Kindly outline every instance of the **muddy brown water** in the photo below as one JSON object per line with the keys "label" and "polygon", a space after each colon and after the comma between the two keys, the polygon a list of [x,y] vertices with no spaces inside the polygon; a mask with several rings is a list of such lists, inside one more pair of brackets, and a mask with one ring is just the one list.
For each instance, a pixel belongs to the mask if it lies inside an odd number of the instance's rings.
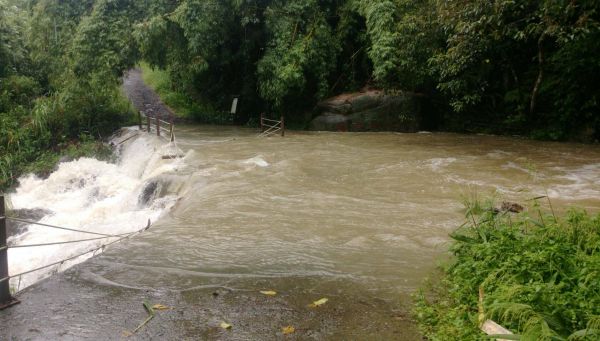
{"label": "muddy brown water", "polygon": [[[8,313],[0,313],[0,323],[12,323],[11,334],[18,338],[42,339],[45,334],[77,339],[87,337],[120,338],[122,330],[131,330],[144,315],[140,303],[144,298],[176,307],[158,317],[160,323],[152,323],[137,337],[160,339],[184,338],[258,340],[283,338],[280,328],[290,324],[298,328],[292,339],[383,339],[416,340],[420,338],[409,316],[410,296],[441,261],[447,260],[448,233],[465,221],[462,200],[476,196],[525,203],[530,198],[548,194],[557,212],[575,205],[597,213],[600,209],[600,149],[596,146],[528,141],[514,138],[455,134],[335,133],[288,132],[285,137],[257,138],[254,129],[222,127],[177,126],[177,145],[186,153],[185,166],[176,171],[182,194],[176,205],[146,233],[108,248],[102,255],[28,289],[22,295],[27,302]],[[57,306],[61,317],[46,323],[34,300]],[[19,320],[30,314],[41,318],[34,328]],[[306,305],[325,296],[329,301],[317,310]],[[279,294],[270,299],[257,291],[274,289]],[[226,332],[217,327],[222,320],[235,326]],[[61,292],[48,299],[48,293]],[[77,328],[68,325],[75,321]]]}

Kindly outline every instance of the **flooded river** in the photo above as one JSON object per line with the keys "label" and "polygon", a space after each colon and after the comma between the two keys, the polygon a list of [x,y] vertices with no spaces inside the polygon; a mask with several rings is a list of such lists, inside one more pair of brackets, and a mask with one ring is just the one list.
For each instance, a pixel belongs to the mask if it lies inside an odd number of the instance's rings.
{"label": "flooded river", "polygon": [[[449,134],[335,133],[290,132],[284,137],[258,138],[252,128],[177,126],[177,147],[184,158],[164,161],[160,155],[174,154],[153,136],[139,136],[125,143],[121,152],[124,157],[106,180],[102,171],[74,190],[76,197],[67,198],[65,184],[87,171],[79,160],[60,167],[77,169],[62,177],[27,180],[11,198],[14,208],[35,208],[34,196],[50,187],[71,203],[57,203],[52,210],[76,206],[83,216],[54,214],[44,219],[50,223],[115,233],[137,230],[149,217],[155,222],[149,231],[113,246],[71,275],[94,285],[185,293],[200,289],[240,291],[275,290],[296,309],[325,296],[333,321],[326,326],[306,325],[306,329],[323,328],[322,334],[302,334],[308,338],[363,339],[419,339],[406,313],[410,308],[410,295],[446,256],[447,234],[464,221],[463,200],[477,196],[526,203],[527,199],[548,194],[556,211],[575,205],[594,213],[600,211],[600,149],[596,146],[528,141],[514,138]],[[11,274],[50,261],[48,249],[33,254],[11,252]],[[42,237],[32,227],[28,235],[12,240],[16,244]],[[54,250],[57,259],[80,250],[62,247]],[[270,338],[253,334],[238,334],[239,339]],[[90,173],[110,165],[89,165]],[[44,276],[30,277],[31,283]],[[206,338],[223,338],[210,334]],[[65,234],[59,238],[75,238]]]}

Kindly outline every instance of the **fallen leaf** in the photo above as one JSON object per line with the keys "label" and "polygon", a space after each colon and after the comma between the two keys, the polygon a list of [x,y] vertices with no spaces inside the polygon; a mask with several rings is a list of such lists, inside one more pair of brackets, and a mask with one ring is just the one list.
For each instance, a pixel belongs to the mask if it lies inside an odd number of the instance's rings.
{"label": "fallen leaf", "polygon": [[142,322],[132,333],[134,334],[140,329],[147,324],[150,320],[154,318],[155,314],[155,313],[149,302],[145,301],[144,300],[143,305],[144,309],[146,310],[149,316],[148,315],[147,319]]}
{"label": "fallen leaf", "polygon": [[221,322],[220,327],[224,329],[231,329],[232,327],[232,325],[225,322]]}
{"label": "fallen leaf", "polygon": [[129,337],[133,335],[133,333],[129,331],[125,330],[122,332],[122,336],[125,337]]}
{"label": "fallen leaf", "polygon": [[318,300],[313,302],[314,303],[309,304],[309,307],[315,308],[313,307],[318,307],[326,303],[329,300],[326,298],[322,298]]}
{"label": "fallen leaf", "polygon": [[295,332],[295,328],[292,326],[287,326],[282,328],[282,332],[284,335],[291,334]]}
{"label": "fallen leaf", "polygon": [[144,307],[148,314],[152,316],[155,313],[153,309],[148,301],[144,301],[143,304]]}
{"label": "fallen leaf", "polygon": [[169,310],[173,308],[160,304],[156,304],[151,307],[155,310]]}
{"label": "fallen leaf", "polygon": [[270,290],[268,291],[260,291],[260,293],[266,295],[270,296],[274,296],[278,293],[275,291]]}

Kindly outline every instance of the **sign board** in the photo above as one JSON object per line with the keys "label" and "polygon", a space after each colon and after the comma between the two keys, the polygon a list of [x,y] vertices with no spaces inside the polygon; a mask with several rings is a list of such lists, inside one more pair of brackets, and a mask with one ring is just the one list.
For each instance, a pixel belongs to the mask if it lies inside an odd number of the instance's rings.
{"label": "sign board", "polygon": [[233,114],[235,114],[237,110],[238,100],[238,98],[234,98],[232,102],[230,113]]}

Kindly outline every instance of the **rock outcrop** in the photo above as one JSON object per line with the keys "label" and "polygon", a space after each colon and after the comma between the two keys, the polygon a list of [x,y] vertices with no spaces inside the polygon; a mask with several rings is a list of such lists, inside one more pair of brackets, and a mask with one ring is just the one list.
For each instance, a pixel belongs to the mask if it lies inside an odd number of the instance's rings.
{"label": "rock outcrop", "polygon": [[309,124],[309,130],[344,131],[388,131],[415,132],[420,129],[421,121],[421,95],[408,92],[387,93],[380,90],[368,90],[360,92],[343,94],[320,102],[317,106],[316,115]]}

